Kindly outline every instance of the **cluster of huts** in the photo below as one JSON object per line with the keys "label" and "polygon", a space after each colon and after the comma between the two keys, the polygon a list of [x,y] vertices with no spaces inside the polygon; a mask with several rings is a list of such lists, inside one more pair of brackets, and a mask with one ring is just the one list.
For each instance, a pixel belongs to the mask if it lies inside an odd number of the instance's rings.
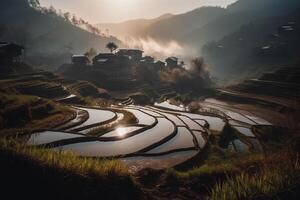
{"label": "cluster of huts", "polygon": [[144,51],[137,49],[120,49],[115,53],[100,53],[93,58],[91,63],[90,59],[87,56],[83,55],[73,55],[72,58],[72,64],[75,65],[88,65],[92,64],[93,67],[100,68],[106,68],[111,69],[114,67],[118,68],[120,66],[130,66],[133,64],[137,64],[142,66],[144,65],[151,66],[156,69],[161,70],[166,67],[173,68],[179,67],[183,66],[179,63],[179,59],[175,57],[170,57],[165,60],[165,62],[159,60],[155,60],[153,57],[149,56],[143,56]]}

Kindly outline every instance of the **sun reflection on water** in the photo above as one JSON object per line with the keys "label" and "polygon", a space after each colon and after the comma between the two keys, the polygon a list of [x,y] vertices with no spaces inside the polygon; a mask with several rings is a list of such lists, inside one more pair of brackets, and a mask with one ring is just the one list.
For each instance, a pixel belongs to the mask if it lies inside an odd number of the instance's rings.
{"label": "sun reflection on water", "polygon": [[116,129],[117,133],[119,137],[122,137],[126,135],[126,128],[122,127],[120,127]]}

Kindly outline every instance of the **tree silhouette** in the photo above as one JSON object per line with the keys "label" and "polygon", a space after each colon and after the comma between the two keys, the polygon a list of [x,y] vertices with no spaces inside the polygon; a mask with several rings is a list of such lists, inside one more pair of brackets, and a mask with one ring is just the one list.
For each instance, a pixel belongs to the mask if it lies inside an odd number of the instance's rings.
{"label": "tree silhouette", "polygon": [[106,49],[107,47],[111,52],[112,53],[119,48],[118,47],[114,42],[110,42],[106,45]]}
{"label": "tree silhouette", "polygon": [[29,0],[28,2],[30,6],[31,6],[36,9],[40,8],[40,4],[39,0]]}
{"label": "tree silhouette", "polygon": [[87,56],[91,61],[97,54],[97,51],[93,48],[91,48],[83,55]]}
{"label": "tree silhouette", "polygon": [[64,17],[67,22],[71,22],[70,21],[71,14],[69,12],[65,12],[67,13],[64,13]]}

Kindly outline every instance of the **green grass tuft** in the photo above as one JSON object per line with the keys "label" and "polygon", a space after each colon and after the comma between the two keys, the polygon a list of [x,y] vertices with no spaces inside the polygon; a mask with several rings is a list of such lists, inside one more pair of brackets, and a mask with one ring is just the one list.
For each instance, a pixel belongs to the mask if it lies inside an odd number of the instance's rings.
{"label": "green grass tuft", "polygon": [[211,200],[228,200],[251,199],[281,199],[280,196],[291,193],[295,188],[299,188],[300,182],[300,166],[297,160],[291,159],[293,158],[289,158],[284,160],[284,162],[280,162],[275,165],[273,164],[267,164],[262,166],[258,172],[253,174],[244,172],[238,175],[230,176],[223,182],[219,183],[212,189],[211,196]]}
{"label": "green grass tuft", "polygon": [[42,166],[52,167],[60,171],[67,171],[75,174],[82,175],[113,176],[130,176],[127,169],[120,161],[114,160],[94,159],[86,158],[82,158],[77,156],[70,152],[55,151],[53,150],[37,148],[38,147],[29,147],[22,143],[11,140],[0,140],[0,147],[1,151],[11,152],[10,153],[17,157],[22,157],[35,163]]}

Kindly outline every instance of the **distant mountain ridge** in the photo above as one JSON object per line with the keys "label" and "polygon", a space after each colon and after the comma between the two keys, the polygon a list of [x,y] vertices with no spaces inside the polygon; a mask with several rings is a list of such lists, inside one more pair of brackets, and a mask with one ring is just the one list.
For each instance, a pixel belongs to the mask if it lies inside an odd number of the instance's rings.
{"label": "distant mountain ridge", "polygon": [[176,15],[169,14],[163,15],[157,18],[151,19],[144,19],[132,20],[120,23],[104,24],[98,24],[97,26],[101,29],[109,29],[111,34],[115,35],[119,37],[126,37],[145,38],[150,37],[154,39],[162,41],[165,40],[176,39],[183,35],[185,31],[187,32],[192,29],[193,30],[198,28],[219,17],[225,13],[225,9],[216,7],[204,7],[193,10],[187,13]]}
{"label": "distant mountain ridge", "polygon": [[284,15],[271,17],[258,20],[244,25],[234,32],[225,36],[220,40],[207,43],[203,48],[202,52],[208,63],[210,63],[210,69],[214,71],[214,74],[232,79],[236,78],[241,79],[245,77],[252,78],[263,73],[270,70],[272,71],[283,66],[290,66],[298,65],[300,62],[299,56],[300,48],[300,31],[299,27],[300,23],[300,6],[297,10]]}
{"label": "distant mountain ridge", "polygon": [[[288,21],[290,15],[296,16],[294,14],[300,11],[300,0],[239,0],[225,8],[208,7],[204,7],[179,15],[174,15],[164,19],[154,19],[146,26],[136,23],[133,28],[139,32],[131,32],[131,37],[142,38],[151,38],[161,43],[173,40],[177,41],[180,45],[191,47],[198,50],[198,55],[205,58],[213,75],[223,78],[237,79],[241,79],[246,76],[261,73],[273,66],[277,64],[289,64],[288,61],[293,62],[295,58],[291,50],[283,51],[281,53],[287,53],[291,55],[285,55],[279,59],[273,54],[277,58],[272,61],[271,57],[265,58],[255,56],[253,52],[264,45],[271,42],[264,38],[276,32],[277,28]],[[131,31],[130,21],[125,24],[120,23],[111,27],[116,31],[118,26],[123,26]],[[298,44],[297,40],[293,38],[288,46],[296,49],[296,45],[292,45],[292,43]],[[243,41],[238,40],[242,36]],[[187,55],[190,49],[186,49]]]}
{"label": "distant mountain ridge", "polygon": [[230,5],[226,8],[214,7],[202,7],[183,14],[175,15],[170,15],[165,18],[155,18],[151,20],[133,20],[115,24],[98,24],[98,27],[102,29],[109,29],[111,34],[118,36],[123,38],[127,36],[135,38],[151,38],[161,42],[175,40],[181,43],[185,43],[197,48],[200,50],[202,45],[213,40],[217,40],[232,32],[233,32],[241,26],[259,18],[281,15],[294,9],[300,5],[300,1],[296,0],[238,0],[238,1]]}
{"label": "distant mountain ridge", "polygon": [[224,15],[217,19],[196,30],[190,32],[183,37],[180,41],[187,43],[191,45],[196,45],[200,48],[205,44],[214,40],[218,40],[240,28],[243,25],[265,18],[279,16],[287,14],[292,11],[297,9],[300,5],[300,1],[294,0],[287,0],[283,1],[279,0],[239,0],[226,8],[226,11]]}

